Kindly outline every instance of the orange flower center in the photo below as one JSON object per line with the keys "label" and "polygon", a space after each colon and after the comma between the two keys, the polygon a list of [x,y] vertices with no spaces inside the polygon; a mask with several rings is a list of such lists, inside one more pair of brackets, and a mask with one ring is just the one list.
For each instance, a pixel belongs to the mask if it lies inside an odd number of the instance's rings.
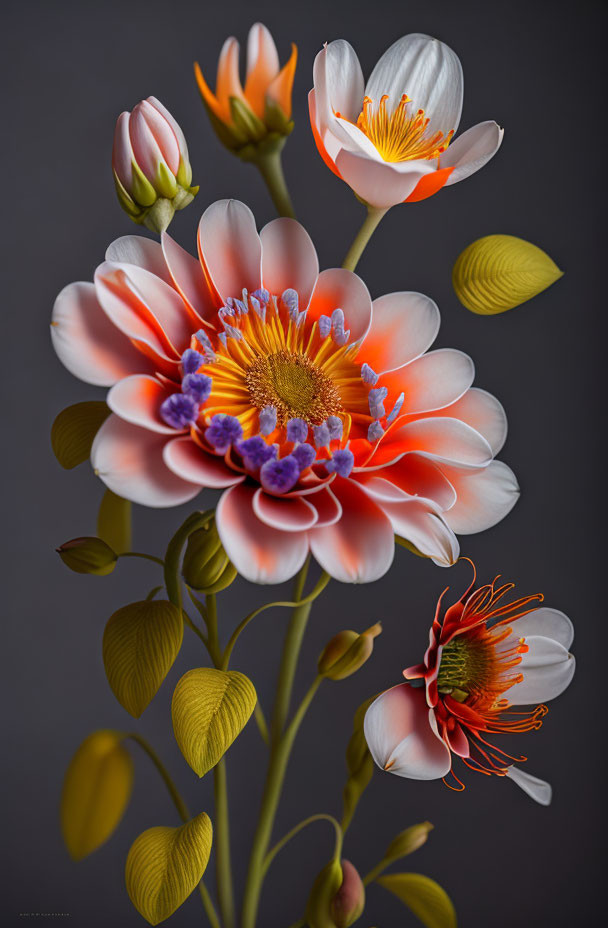
{"label": "orange flower center", "polygon": [[453,129],[446,133],[438,131],[430,135],[427,131],[430,120],[422,109],[410,114],[408,107],[411,102],[407,95],[403,94],[399,103],[391,115],[387,111],[387,103],[389,96],[385,94],[381,98],[379,105],[375,111],[373,101],[369,96],[364,98],[362,110],[355,125],[368,137],[384,160],[388,162],[402,162],[407,160],[422,159],[427,160],[438,158],[447,148],[454,134]]}

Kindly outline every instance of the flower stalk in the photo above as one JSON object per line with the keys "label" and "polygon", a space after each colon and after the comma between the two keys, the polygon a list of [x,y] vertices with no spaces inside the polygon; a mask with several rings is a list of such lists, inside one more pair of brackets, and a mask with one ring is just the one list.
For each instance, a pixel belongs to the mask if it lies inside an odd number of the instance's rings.
{"label": "flower stalk", "polygon": [[342,264],[343,268],[354,272],[363,253],[375,230],[384,216],[388,212],[388,208],[377,208],[368,205],[366,218],[356,235],[350,247]]}

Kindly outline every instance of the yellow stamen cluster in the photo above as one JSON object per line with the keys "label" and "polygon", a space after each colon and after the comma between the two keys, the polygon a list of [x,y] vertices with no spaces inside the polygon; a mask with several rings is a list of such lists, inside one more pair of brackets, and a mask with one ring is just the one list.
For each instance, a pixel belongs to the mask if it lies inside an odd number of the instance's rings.
{"label": "yellow stamen cluster", "polygon": [[373,109],[373,101],[368,96],[364,98],[362,111],[357,120],[357,126],[369,138],[385,161],[396,162],[418,159],[428,160],[438,158],[447,148],[454,133],[452,129],[446,134],[439,131],[429,136],[427,130],[429,119],[421,108],[413,116],[406,111],[410,101],[405,93],[391,116],[387,111],[388,95],[383,95],[375,113]]}
{"label": "yellow stamen cluster", "polygon": [[328,416],[342,413],[342,405],[338,391],[332,379],[313,363],[307,355],[288,351],[283,349],[273,354],[256,358],[247,371],[246,380],[252,403],[260,409],[270,404],[277,409],[277,423],[283,426],[289,418],[301,418],[311,424],[321,424]]}

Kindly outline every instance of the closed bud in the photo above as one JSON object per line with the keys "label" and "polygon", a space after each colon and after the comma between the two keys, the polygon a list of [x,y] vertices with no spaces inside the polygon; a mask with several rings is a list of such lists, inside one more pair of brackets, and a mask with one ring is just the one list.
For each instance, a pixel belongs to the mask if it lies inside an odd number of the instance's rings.
{"label": "closed bud", "polygon": [[131,113],[123,112],[119,117],[115,129],[112,164],[116,190],[120,204],[134,222],[142,224],[158,234],[166,230],[176,210],[180,210],[190,203],[198,191],[198,187],[191,187],[192,175],[187,146],[182,130],[172,116],[156,98],[150,97],[136,105]]}
{"label": "closed bud", "polygon": [[182,574],[188,586],[207,595],[220,592],[229,586],[233,581],[238,573],[230,561],[221,543],[214,518],[203,528],[198,530],[190,535],[188,541],[182,567]]}
{"label": "closed bud", "polygon": [[107,543],[97,537],[80,537],[67,542],[59,547],[57,551],[65,564],[75,572],[83,574],[105,575],[112,572],[116,564],[118,556]]}
{"label": "closed bud", "polygon": [[338,861],[335,857],[318,875],[313,885],[306,908],[306,921],[310,928],[349,928],[363,913],[365,902],[365,890],[361,879],[355,867],[347,860]]}
{"label": "closed bud", "polygon": [[381,623],[377,623],[360,634],[350,630],[340,632],[330,640],[321,654],[318,663],[318,670],[320,675],[326,678],[334,680],[342,680],[356,672],[367,660],[371,655],[373,648],[373,639],[382,632]]}
{"label": "closed bud", "polygon": [[384,861],[395,861],[416,851],[426,842],[430,832],[434,826],[427,821],[422,823],[411,826],[400,833],[392,840],[387,849],[384,856]]}

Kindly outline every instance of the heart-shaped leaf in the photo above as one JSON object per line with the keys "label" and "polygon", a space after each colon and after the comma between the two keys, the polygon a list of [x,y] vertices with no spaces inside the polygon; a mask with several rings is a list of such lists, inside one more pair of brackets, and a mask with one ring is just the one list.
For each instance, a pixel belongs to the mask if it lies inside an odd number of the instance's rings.
{"label": "heart-shaped leaf", "polygon": [[146,600],[126,605],[113,614],[106,625],[103,640],[103,659],[109,683],[117,699],[132,716],[139,717],[157,692],[179,652],[183,636],[183,620],[180,611],[167,600]]}
{"label": "heart-shaped leaf", "polygon": [[97,535],[102,539],[118,554],[122,554],[131,550],[132,544],[131,502],[115,494],[111,490],[106,489],[99,509],[97,523]]}
{"label": "heart-shaped leaf", "polygon": [[51,442],[54,453],[61,466],[67,469],[71,469],[82,463],[89,458],[92,444],[97,432],[110,413],[110,409],[104,401],[88,401],[72,405],[63,410],[55,419],[51,429]]}
{"label": "heart-shaped leaf", "polygon": [[409,873],[385,874],[377,878],[376,882],[397,896],[417,917],[427,928],[456,928],[457,924],[455,909],[449,897],[443,888],[433,880],[421,874]]}
{"label": "heart-shaped leaf", "polygon": [[200,778],[215,766],[247,723],[254,709],[257,699],[256,691],[251,681],[242,673],[235,671],[224,671],[208,668],[199,668],[187,672],[180,680],[175,689],[172,702],[172,715],[175,737],[185,759]]}
{"label": "heart-shaped leaf", "polygon": [[508,235],[491,235],[479,239],[467,247],[458,258],[454,266],[452,278],[456,294],[465,307],[475,313],[492,315],[504,312],[521,304],[537,295],[561,277],[563,273],[546,253],[536,246],[522,239]]}
{"label": "heart-shaped leaf", "polygon": [[123,736],[119,731],[101,730],[90,734],[80,746],[71,761],[65,774],[61,802],[61,825],[63,837],[69,853],[73,859],[80,860],[95,850],[109,838],[119,823],[130,798],[133,784],[133,763],[130,755],[123,745]]}
{"label": "heart-shaped leaf", "polygon": [[132,903],[141,915],[152,925],[157,925],[172,915],[194,890],[204,874],[209,859],[212,842],[212,825],[208,815],[203,812],[179,828],[154,827],[145,831],[135,840],[128,853],[125,872],[126,887]]}

